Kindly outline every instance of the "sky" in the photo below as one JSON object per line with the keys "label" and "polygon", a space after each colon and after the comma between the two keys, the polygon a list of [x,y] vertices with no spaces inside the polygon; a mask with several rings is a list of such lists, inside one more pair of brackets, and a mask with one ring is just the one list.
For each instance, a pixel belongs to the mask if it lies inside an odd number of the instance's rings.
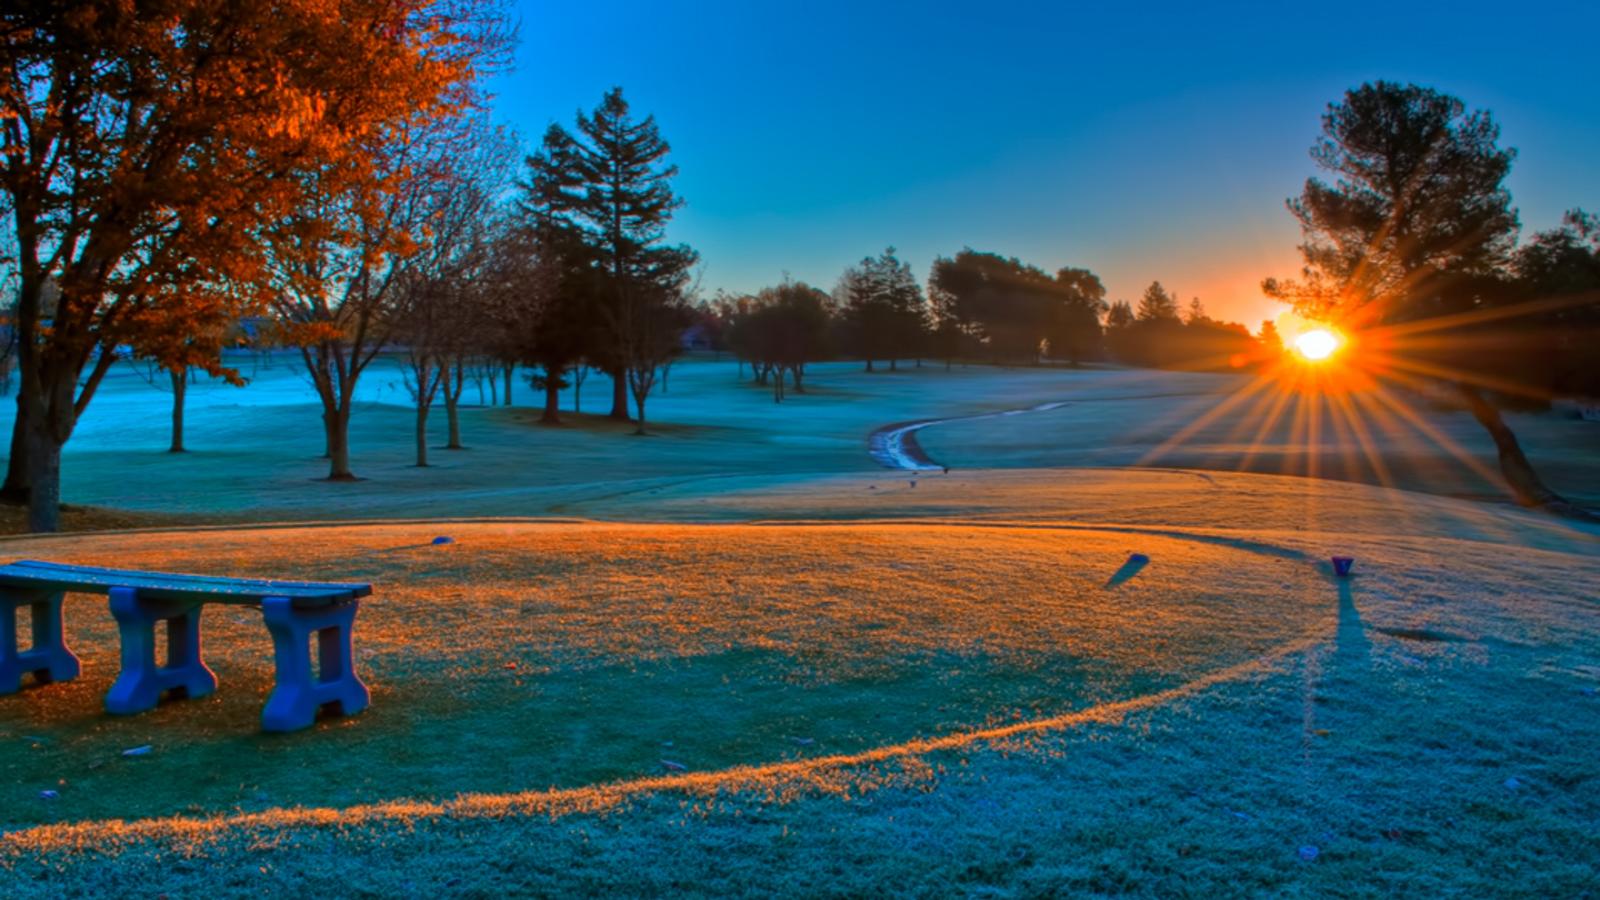
{"label": "sky", "polygon": [[519,0],[520,40],[513,68],[492,78],[494,115],[532,145],[552,120],[566,125],[618,84],[638,115],[654,115],[681,171],[674,185],[686,202],[667,234],[702,253],[702,290],[753,291],[789,276],[830,290],[845,267],[892,245],[923,280],[934,257],[969,248],[1015,256],[1049,271],[1072,264],[1099,274],[1111,298],[1134,300],[1155,279],[1187,301],[1198,295],[1212,316],[1257,325],[1281,309],[1259,292],[1261,278],[1296,274],[1299,231],[1283,204],[1315,171],[1308,155],[1327,105],[1348,89],[1378,78],[1431,85],[1492,112],[1518,157],[1509,182],[1526,234],[1556,226],[1569,207],[1600,210],[1600,98],[1593,40],[1600,31],[1600,2],[1406,4],[1158,3],[732,2]]}

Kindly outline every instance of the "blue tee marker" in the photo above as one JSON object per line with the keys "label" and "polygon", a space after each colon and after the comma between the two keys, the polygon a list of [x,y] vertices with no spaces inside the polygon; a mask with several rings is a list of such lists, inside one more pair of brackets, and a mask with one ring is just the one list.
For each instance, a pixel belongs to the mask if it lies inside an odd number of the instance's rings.
{"label": "blue tee marker", "polygon": [[1331,560],[1334,573],[1337,577],[1348,577],[1354,562],[1354,558],[1345,556],[1333,556]]}

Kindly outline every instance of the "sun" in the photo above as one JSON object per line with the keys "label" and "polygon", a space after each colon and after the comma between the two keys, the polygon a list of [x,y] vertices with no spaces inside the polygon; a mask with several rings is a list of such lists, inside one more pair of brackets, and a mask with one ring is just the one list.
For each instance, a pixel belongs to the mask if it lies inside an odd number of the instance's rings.
{"label": "sun", "polygon": [[1314,329],[1298,335],[1293,342],[1294,349],[1305,359],[1314,362],[1319,362],[1327,359],[1337,351],[1341,343],[1340,337],[1328,329]]}

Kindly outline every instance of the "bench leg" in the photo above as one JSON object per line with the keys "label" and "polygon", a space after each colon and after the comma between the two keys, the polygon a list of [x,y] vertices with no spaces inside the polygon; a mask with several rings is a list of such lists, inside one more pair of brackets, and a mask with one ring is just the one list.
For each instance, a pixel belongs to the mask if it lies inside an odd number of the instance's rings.
{"label": "bench leg", "polygon": [[[154,708],[166,692],[186,698],[202,697],[216,691],[217,677],[203,662],[200,632],[201,604],[141,599],[134,588],[111,588],[109,605],[120,632],[122,668],[118,678],[106,696],[106,709],[113,714],[132,714]],[[163,623],[168,635],[168,658],[165,666],[155,659],[155,627]]]}
{"label": "bench leg", "polygon": [[[75,679],[82,671],[78,658],[65,646],[63,624],[63,592],[12,590],[0,590],[0,694],[16,693],[20,689],[22,675],[31,673],[40,684]],[[32,647],[25,651],[19,649],[16,622],[16,610],[23,605],[29,606],[31,614]]]}
{"label": "bench leg", "polygon": [[[288,732],[311,726],[321,708],[332,707],[345,716],[364,710],[370,703],[370,692],[354,671],[352,628],[359,602],[354,600],[324,608],[297,609],[288,598],[275,597],[263,599],[263,616],[275,643],[276,685],[263,711],[263,729],[269,732]],[[316,635],[320,670],[314,678],[311,664],[310,641]]]}

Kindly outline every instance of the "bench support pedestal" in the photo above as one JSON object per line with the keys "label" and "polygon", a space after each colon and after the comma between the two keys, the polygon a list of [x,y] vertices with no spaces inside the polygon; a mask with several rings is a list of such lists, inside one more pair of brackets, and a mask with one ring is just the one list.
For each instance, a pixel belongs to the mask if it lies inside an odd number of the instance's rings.
{"label": "bench support pedestal", "polygon": [[[117,622],[121,640],[121,673],[105,698],[106,709],[113,714],[133,714],[154,708],[168,690],[187,699],[214,693],[217,685],[216,675],[202,661],[200,630],[201,603],[141,599],[134,588],[115,587],[110,589],[110,609]],[[155,657],[155,627],[163,622],[167,630],[167,664],[159,665]]]}
{"label": "bench support pedestal", "polygon": [[[66,681],[78,677],[81,671],[80,661],[64,644],[62,609],[64,594],[59,591],[33,591],[10,588],[0,589],[0,695],[20,691],[22,675],[31,673],[39,683]],[[25,651],[19,650],[16,617],[17,608],[29,605],[31,617],[32,647]]]}
{"label": "bench support pedestal", "polygon": [[[296,608],[288,597],[267,597],[261,602],[265,621],[274,641],[277,675],[276,685],[261,716],[264,730],[272,732],[294,731],[313,725],[319,710],[330,705],[346,716],[363,711],[370,703],[370,692],[354,671],[351,628],[360,603],[354,600],[318,608]],[[312,672],[310,642],[315,636],[319,663],[315,677]]]}

